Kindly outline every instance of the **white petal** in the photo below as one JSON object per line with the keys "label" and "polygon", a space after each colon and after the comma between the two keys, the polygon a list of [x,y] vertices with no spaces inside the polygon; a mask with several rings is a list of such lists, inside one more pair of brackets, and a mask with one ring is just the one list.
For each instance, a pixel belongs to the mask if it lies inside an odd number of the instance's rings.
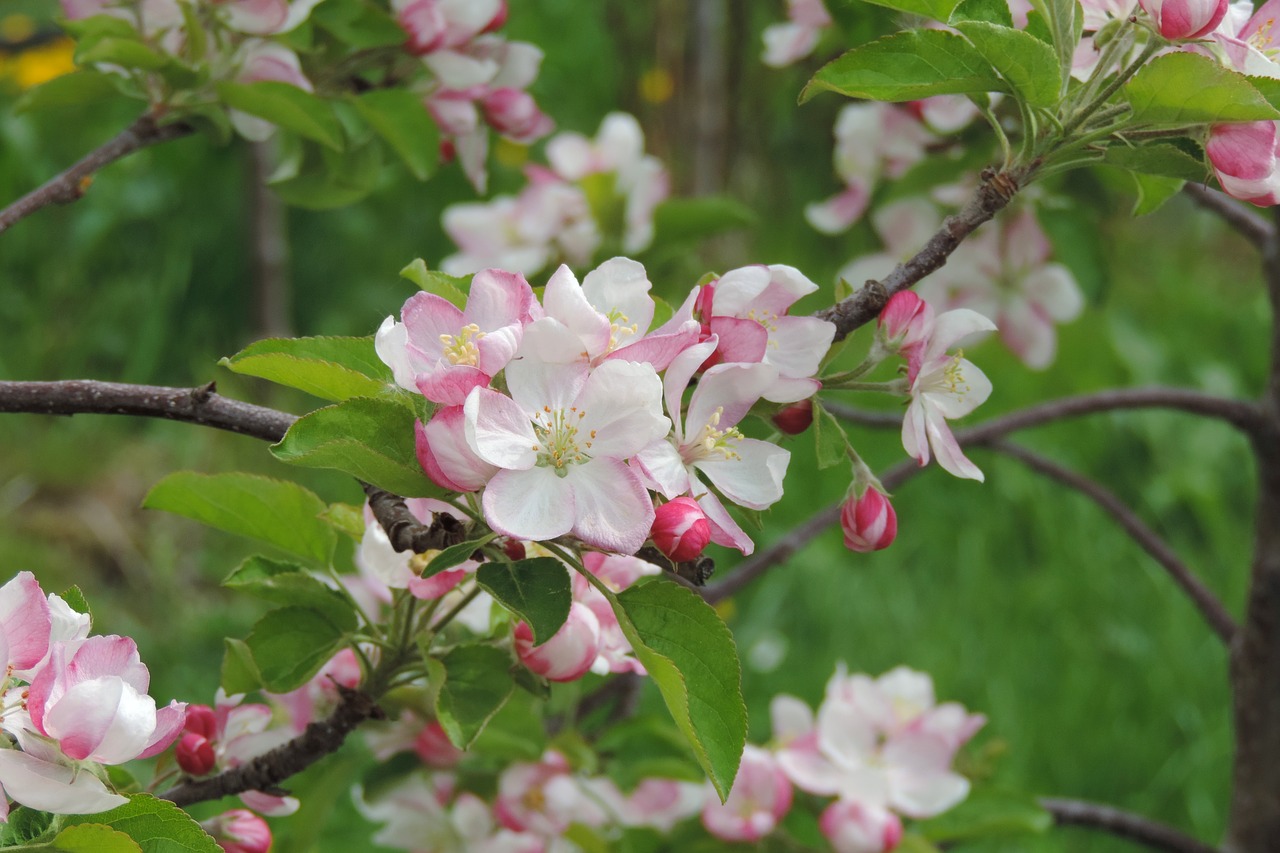
{"label": "white petal", "polygon": [[666,437],[655,441],[632,457],[632,465],[638,465],[652,482],[650,486],[667,498],[671,499],[687,493],[690,488],[689,475],[676,447]]}
{"label": "white petal", "polygon": [[776,367],[783,376],[794,378],[812,377],[817,371],[823,358],[830,348],[835,332],[835,324],[813,317],[780,317],[772,323],[765,360]]}
{"label": "white petal", "polygon": [[109,792],[101,781],[91,773],[60,765],[46,762],[16,750],[0,750],[0,784],[8,795],[21,804],[37,810],[61,814],[95,814],[123,805],[129,801],[125,797]]}
{"label": "white petal", "polygon": [[624,554],[634,554],[647,538],[654,519],[654,510],[649,494],[635,473],[615,459],[597,458],[583,464],[571,466],[565,480],[572,483],[575,512],[573,533],[586,544]]}
{"label": "white petal", "polygon": [[[717,429],[724,430],[737,424],[777,378],[777,371],[772,365],[731,363],[718,365],[706,371],[692,394],[686,418],[687,433],[692,437],[720,411]],[[669,408],[673,403],[668,399]]]}
{"label": "white petal", "polygon": [[591,305],[574,275],[567,266],[561,265],[548,281],[543,295],[543,306],[548,316],[557,319],[581,338],[589,357],[594,358],[605,353],[608,349],[611,333],[609,320]]}
{"label": "white petal", "polygon": [[654,302],[649,293],[652,286],[647,277],[644,266],[638,262],[624,257],[616,257],[606,261],[585,276],[582,286],[583,293],[592,306],[598,311],[606,314],[617,310],[624,318],[618,322],[638,325],[637,336],[646,333],[654,315]]}
{"label": "white petal", "polygon": [[535,464],[537,457],[534,447],[537,443],[529,415],[510,398],[486,388],[476,388],[469,395],[464,406],[466,439],[473,452],[483,460],[504,469],[528,469]]}
{"label": "white petal", "polygon": [[568,479],[558,476],[554,468],[547,467],[534,467],[526,471],[501,471],[491,479],[484,491],[482,502],[486,521],[496,531],[515,538],[536,541],[550,539],[569,533],[573,528],[575,514],[574,493]]}
{"label": "white petal", "polygon": [[995,330],[995,324],[985,316],[969,309],[956,309],[937,316],[931,329],[923,360],[928,362],[941,357],[949,350],[971,335],[981,332]]}
{"label": "white petal", "polygon": [[741,458],[734,460],[707,459],[696,462],[695,466],[730,500],[742,506],[754,509],[766,509],[782,496],[782,483],[790,458],[789,451],[768,442],[752,439],[744,439],[733,448]]}
{"label": "white petal", "polygon": [[662,414],[662,382],[649,364],[610,359],[591,372],[575,404],[582,417],[578,425],[580,443],[589,440],[593,443],[588,452],[593,457],[605,456],[620,459],[629,458],[654,441],[667,435],[671,429],[671,421]]}

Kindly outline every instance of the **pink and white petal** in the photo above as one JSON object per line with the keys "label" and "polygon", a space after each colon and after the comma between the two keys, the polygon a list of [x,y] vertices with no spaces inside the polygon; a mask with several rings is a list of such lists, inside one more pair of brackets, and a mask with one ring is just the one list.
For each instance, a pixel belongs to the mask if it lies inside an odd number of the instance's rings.
{"label": "pink and white petal", "polygon": [[814,732],[815,720],[813,712],[809,705],[797,697],[785,694],[778,694],[770,701],[770,712],[773,739],[780,744],[785,745]]}
{"label": "pink and white petal", "polygon": [[779,766],[791,782],[797,787],[806,792],[822,796],[832,796],[841,792],[846,772],[828,760],[816,749],[808,750],[782,749],[777,752],[776,756]]}
{"label": "pink and white petal", "polygon": [[474,570],[474,569],[452,569],[443,571],[429,577],[416,577],[408,581],[407,587],[412,595],[416,598],[426,600],[436,600],[455,588],[458,584]]}
{"label": "pink and white petal", "polygon": [[522,340],[518,353],[519,359],[532,359],[537,361],[555,363],[588,362],[589,355],[580,337],[565,325],[554,318],[544,316],[524,327]]}
{"label": "pink and white petal", "polygon": [[703,459],[693,465],[706,476],[726,498],[741,506],[759,510],[766,509],[782,496],[782,484],[790,458],[790,451],[768,442],[747,438],[736,444],[733,448],[740,458],[736,459]]}
{"label": "pink and white petal", "polygon": [[925,416],[925,426],[927,431],[929,445],[937,459],[939,466],[954,476],[984,482],[983,472],[964,455],[945,420],[942,416],[932,412],[926,403]]}
{"label": "pink and white petal", "polygon": [[146,759],[157,755],[165,750],[182,733],[186,718],[187,703],[172,700],[169,706],[158,709],[156,713],[156,725],[147,746],[136,758]]}
{"label": "pink and white petal", "polygon": [[576,278],[568,267],[562,264],[551,277],[546,286],[543,297],[543,307],[547,314],[564,324],[580,338],[590,358],[595,358],[607,352],[612,334],[608,318],[594,308],[588,300]]}
{"label": "pink and white petal", "polygon": [[406,328],[409,340],[430,358],[440,358],[443,352],[442,335],[456,336],[465,323],[462,311],[446,300],[432,293],[420,292],[410,297],[402,306],[401,318]]}
{"label": "pink and white petal", "polygon": [[930,460],[930,454],[927,430],[925,424],[925,405],[923,400],[915,399],[910,403],[904,418],[902,433],[902,442],[907,455],[917,460],[920,466],[927,465]]}
{"label": "pink and white petal", "polygon": [[268,817],[281,817],[290,815],[296,812],[300,806],[300,801],[295,797],[269,794],[261,791],[252,790],[240,793],[240,798],[243,804],[253,811]]}
{"label": "pink and white petal", "polygon": [[780,317],[773,321],[769,335],[765,361],[776,366],[782,375],[791,378],[807,378],[816,373],[822,360],[830,348],[835,332],[835,324],[815,317]]}
{"label": "pink and white petal", "polygon": [[616,458],[594,458],[582,464],[572,466],[563,481],[572,483],[574,512],[573,533],[586,544],[622,554],[635,554],[647,539],[655,516],[652,500],[637,474]]}
{"label": "pink and white petal", "polygon": [[238,32],[260,35],[271,34],[280,31],[288,17],[289,5],[287,0],[234,0],[224,4],[228,17],[228,26]]}
{"label": "pink and white petal", "polygon": [[1220,176],[1224,174],[1240,181],[1258,181],[1266,179],[1276,169],[1276,157],[1277,127],[1275,122],[1270,120],[1238,123],[1213,125],[1205,149],[1211,163]]}
{"label": "pink and white petal", "polygon": [[683,460],[675,446],[666,437],[655,441],[631,458],[631,466],[639,468],[643,478],[647,479],[646,485],[658,492],[668,499],[673,499],[690,491],[689,476]]}
{"label": "pink and white petal", "polygon": [[397,385],[409,391],[417,391],[416,379],[417,371],[414,363],[407,350],[408,332],[404,325],[395,321],[394,317],[387,316],[375,334],[375,352],[386,365],[391,368]]}
{"label": "pink and white petal", "polygon": [[855,180],[842,192],[824,201],[811,203],[805,207],[804,213],[806,221],[819,232],[830,235],[841,234],[860,219],[866,210],[870,197],[867,181]]}
{"label": "pink and white petal", "polygon": [[[543,51],[532,43],[514,42],[505,42],[505,49],[500,69],[489,85],[494,88],[511,88],[521,90],[527,89],[537,78],[544,55]],[[463,0],[464,3],[472,0]]]}
{"label": "pink and white petal", "polygon": [[288,14],[285,21],[276,32],[281,33],[287,33],[298,27],[308,18],[311,12],[322,0],[290,0]]}
{"label": "pink and white petal", "polygon": [[606,261],[586,275],[582,284],[582,290],[587,300],[598,312],[606,314],[617,311],[622,315],[616,322],[626,325],[635,324],[638,328],[637,333],[642,335],[647,332],[654,316],[654,302],[649,293],[652,287],[642,263],[623,257],[616,257]]}
{"label": "pink and white petal", "polygon": [[1060,323],[1068,322],[1077,318],[1083,310],[1084,302],[1083,296],[1073,275],[1065,266],[1055,263],[1040,266],[1023,280],[1022,287],[1027,299],[1040,307],[1054,321]]}
{"label": "pink and white petal", "polygon": [[431,372],[419,374],[416,381],[416,389],[429,400],[444,406],[462,406],[473,389],[487,387],[492,379],[490,375],[475,367],[461,364],[455,365],[442,361]]}
{"label": "pink and white petal", "polygon": [[580,421],[577,425],[580,441],[590,442],[589,451],[591,456],[625,459],[639,452],[654,441],[666,436],[671,431],[671,421],[662,414],[663,383],[649,364],[618,360],[607,360],[591,373],[575,402]]}
{"label": "pink and white petal", "polygon": [[928,377],[925,372],[932,374],[935,368],[927,364],[918,379],[917,386],[939,414],[949,420],[966,416],[987,400],[993,389],[990,381],[983,371],[966,359],[951,356],[945,362],[948,366],[948,380],[955,383],[958,391],[936,390],[942,387],[942,379],[935,383],[927,383]]}
{"label": "pink and white petal", "polygon": [[715,283],[715,292],[713,302],[713,314],[718,317],[741,317],[753,307],[756,300],[770,285],[772,278],[771,270],[761,263],[731,270],[720,277]]}
{"label": "pink and white petal", "polygon": [[720,362],[756,363],[764,360],[768,349],[769,335],[766,328],[754,320],[715,316],[710,321],[711,332],[716,335],[719,341],[717,348]]}
{"label": "pink and white petal", "polygon": [[680,420],[683,398],[687,386],[706,360],[717,350],[719,343],[718,337],[714,335],[707,340],[689,347],[672,360],[667,368],[663,382],[666,408],[674,423],[674,432],[678,443],[682,442],[683,436]]}
{"label": "pink and white petal", "polygon": [[938,358],[944,357],[945,353],[972,335],[995,330],[996,326],[989,318],[970,309],[955,309],[936,316],[923,356],[923,362],[928,363]]}
{"label": "pink and white petal", "polygon": [[763,399],[776,403],[793,403],[810,398],[822,388],[820,380],[808,378],[802,379],[781,377],[780,375],[762,394]]}
{"label": "pink and white petal", "polygon": [[853,702],[826,700],[820,707],[817,715],[816,726],[819,750],[841,768],[856,768],[866,764],[875,757],[878,743],[878,731],[871,718]]}
{"label": "pink and white petal", "polygon": [[555,468],[542,466],[523,470],[501,470],[489,482],[483,494],[482,503],[485,519],[494,531],[517,539],[537,541],[556,538],[573,530],[577,514],[575,492],[570,477],[559,477]]}
{"label": "pink and white petal", "polygon": [[465,309],[462,314],[464,323],[476,323],[486,334],[507,326],[521,324],[528,315],[529,308],[534,298],[531,287],[522,275],[499,269],[483,269],[476,273],[472,280]]}
{"label": "pink and white petal", "polygon": [[0,787],[17,802],[32,809],[60,814],[96,814],[128,803],[127,798],[110,792],[96,776],[73,767],[47,762],[17,750],[0,750]]}
{"label": "pink and white petal", "polygon": [[73,685],[46,713],[44,724],[47,732],[57,738],[64,753],[75,760],[92,759],[101,763],[118,764],[136,757],[147,745],[155,727],[156,711],[154,700],[146,694],[139,694],[117,677],[99,677]]}
{"label": "pink and white petal", "polygon": [[796,301],[818,290],[818,286],[796,268],[788,265],[780,264],[773,264],[768,266],[770,281],[768,286],[754,302],[752,307],[758,310],[762,309],[782,317]]}
{"label": "pink and white petal", "polygon": [[819,34],[818,29],[793,22],[768,25],[763,32],[764,49],[762,59],[765,65],[775,68],[785,67],[810,54],[816,45]]}
{"label": "pink and white petal", "polygon": [[485,333],[476,343],[478,352],[477,367],[491,376],[495,375],[508,364],[519,350],[522,342],[524,326],[517,324],[500,327]]}
{"label": "pink and white petal", "polygon": [[[590,369],[586,361],[559,362],[542,360],[522,349],[522,356],[512,361],[506,371],[508,390],[516,405],[526,413],[533,413],[566,409],[573,405],[581,394],[590,374]],[[547,336],[544,331],[558,336],[554,319],[545,318],[527,327],[526,343],[539,346]],[[540,331],[530,333],[536,326]]]}
{"label": "pink and white petal", "polygon": [[771,365],[762,363],[756,364],[731,363],[717,365],[707,370],[692,393],[686,418],[686,426],[692,436],[718,414],[716,429],[725,430],[736,425],[774,382],[778,371]]}
{"label": "pink and white petal", "polygon": [[670,319],[651,333],[655,335],[675,334],[683,329],[684,325],[690,322],[698,322],[693,318],[694,307],[701,292],[701,288],[694,287],[679,307],[675,309]]}
{"label": "pink and white petal", "polygon": [[499,469],[476,455],[467,442],[465,432],[465,415],[462,406],[441,408],[427,425],[415,421],[415,445],[418,460],[430,479],[436,484],[452,491],[471,492],[481,489]]}
{"label": "pink and white petal", "polygon": [[538,458],[535,447],[538,443],[530,418],[524,409],[509,397],[487,388],[475,388],[462,406],[465,417],[464,426],[466,441],[471,450],[482,460],[503,469],[527,469],[532,467]]}
{"label": "pink and white petal", "polygon": [[487,187],[487,162],[489,142],[489,132],[487,126],[479,126],[472,131],[455,135],[454,144],[458,160],[467,178],[478,193],[483,194]]}
{"label": "pink and white petal", "polygon": [[593,145],[587,137],[575,132],[565,132],[556,135],[547,144],[545,154],[553,170],[567,181],[576,181],[596,170]]}
{"label": "pink and white petal", "polygon": [[[917,197],[894,202],[878,209],[872,214],[872,224],[884,243],[889,254],[902,257],[909,256],[919,250],[938,229],[942,221],[937,206],[927,199]],[[849,278],[851,283],[858,284]]]}
{"label": "pink and white petal", "polygon": [[28,571],[22,571],[0,588],[0,631],[7,642],[8,652],[5,662],[15,669],[26,669],[34,666],[42,660],[48,652],[52,628],[52,616],[49,602],[34,575]]}
{"label": "pink and white petal", "polygon": [[608,355],[607,359],[618,359],[649,364],[656,371],[667,370],[674,358],[699,341],[701,327],[695,320],[685,323],[677,332],[670,334],[651,333],[631,344],[615,350]]}
{"label": "pink and white petal", "polygon": [[1044,369],[1052,363],[1056,354],[1056,329],[1050,318],[1035,305],[1020,297],[1005,304],[1000,320],[1000,338],[1029,368],[1037,370]]}
{"label": "pink and white petal", "polygon": [[712,541],[722,546],[735,548],[746,557],[754,552],[754,543],[732,517],[717,496],[708,490],[695,478],[691,477],[691,491],[705,514],[711,527]]}
{"label": "pink and white petal", "polygon": [[1006,269],[1010,271],[1023,271],[1032,269],[1044,263],[1051,253],[1051,246],[1032,210],[1024,208],[1010,223],[1006,224],[1002,240]]}

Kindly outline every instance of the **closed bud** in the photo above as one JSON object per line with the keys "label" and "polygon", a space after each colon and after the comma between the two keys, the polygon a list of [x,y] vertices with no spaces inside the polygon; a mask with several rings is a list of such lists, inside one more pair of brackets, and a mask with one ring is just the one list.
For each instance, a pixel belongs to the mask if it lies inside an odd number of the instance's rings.
{"label": "closed bud", "polygon": [[217,722],[214,710],[207,705],[188,705],[183,730],[200,735],[211,741],[216,738],[217,730]]}
{"label": "closed bud", "polygon": [[801,434],[809,428],[813,421],[813,403],[810,398],[787,406],[775,413],[772,420],[779,430],[789,435]]}
{"label": "closed bud", "polygon": [[513,561],[520,561],[526,559],[527,553],[526,548],[523,542],[517,539],[508,538],[502,541],[502,549],[508,558]]}
{"label": "closed bud", "polygon": [[890,351],[905,350],[919,344],[925,337],[926,329],[932,313],[927,303],[911,290],[903,290],[893,295],[882,310],[878,320],[878,330],[883,346]]}
{"label": "closed bud", "polygon": [[534,98],[526,92],[513,88],[499,88],[491,91],[483,98],[482,103],[487,120],[498,132],[518,142],[530,142],[547,134],[553,129],[554,124],[538,107]]}
{"label": "closed bud", "polygon": [[235,809],[200,824],[215,840],[226,853],[268,853],[272,844],[272,834],[265,820],[252,812],[244,809]]}
{"label": "closed bud", "polygon": [[869,552],[887,548],[896,539],[897,527],[896,514],[888,498],[876,488],[868,488],[861,497],[850,495],[841,509],[841,524],[844,534],[844,545],[854,552]]}
{"label": "closed bud", "polygon": [[1280,202],[1280,135],[1273,120],[1212,125],[1205,150],[1216,176],[1224,192],[1233,197],[1260,206],[1271,206]]}
{"label": "closed bud", "polygon": [[492,33],[502,28],[507,21],[509,12],[507,0],[502,0],[498,11],[482,31],[482,34]]}
{"label": "closed bud", "polygon": [[885,809],[851,800],[837,800],[825,809],[819,821],[820,829],[837,853],[886,853],[897,847],[903,835],[903,827],[897,815]]}
{"label": "closed bud", "polygon": [[1170,40],[1198,39],[1207,35],[1215,29],[1228,11],[1228,0],[1139,0],[1141,6],[1151,17],[1161,35]]}
{"label": "closed bud", "polygon": [[694,499],[687,497],[680,497],[656,508],[654,521],[651,531],[651,537],[656,547],[674,562],[683,562],[694,559],[705,549],[711,538],[711,528],[704,512]]}
{"label": "closed bud", "polygon": [[203,776],[209,773],[214,769],[216,762],[216,756],[212,743],[203,735],[189,731],[180,738],[175,749],[176,760],[180,768],[185,772],[193,776]]}
{"label": "closed bud", "polygon": [[540,645],[534,646],[532,630],[526,622],[520,622],[515,629],[515,649],[521,661],[529,670],[550,680],[559,682],[576,680],[586,674],[598,655],[601,643],[599,621],[589,607],[575,601],[571,606],[567,620],[557,633]]}

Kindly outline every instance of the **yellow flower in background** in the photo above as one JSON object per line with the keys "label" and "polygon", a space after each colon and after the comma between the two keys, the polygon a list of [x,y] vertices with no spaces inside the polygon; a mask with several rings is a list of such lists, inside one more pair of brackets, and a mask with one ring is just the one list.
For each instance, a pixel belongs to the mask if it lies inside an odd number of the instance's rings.
{"label": "yellow flower in background", "polygon": [[73,58],[74,44],[70,39],[60,36],[41,40],[35,21],[31,17],[21,14],[11,14],[0,19],[0,79],[10,83],[20,90],[28,89],[75,70]]}
{"label": "yellow flower in background", "polygon": [[673,77],[665,68],[652,68],[642,74],[638,82],[638,93],[643,100],[652,104],[662,104],[671,98],[674,92],[675,85]]}

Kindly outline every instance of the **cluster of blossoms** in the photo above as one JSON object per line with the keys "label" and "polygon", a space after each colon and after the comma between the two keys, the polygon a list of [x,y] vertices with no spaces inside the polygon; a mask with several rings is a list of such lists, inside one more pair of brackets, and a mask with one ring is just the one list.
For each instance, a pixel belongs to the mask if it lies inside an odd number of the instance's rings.
{"label": "cluster of blossoms", "polygon": [[[456,155],[472,184],[482,192],[487,182],[486,164],[490,129],[516,142],[529,143],[550,133],[554,126],[526,90],[536,78],[544,53],[532,44],[509,41],[498,33],[507,19],[507,0],[392,0],[390,12],[406,36],[402,46],[392,49],[405,57],[395,85],[412,89],[442,131],[444,157]],[[321,0],[197,0],[192,14],[204,30],[199,39],[189,39],[181,0],[61,0],[64,14],[73,21],[106,14],[127,21],[147,45],[179,63],[199,68],[206,92],[189,92],[173,87],[161,77],[148,83],[147,96],[155,103],[176,107],[207,102],[216,82],[283,82],[308,92],[316,91],[308,59],[279,38],[303,25]],[[231,109],[230,118],[237,131],[248,140],[263,141],[275,132],[274,124]],[[105,61],[98,69],[110,73],[127,73],[121,66]],[[322,62],[334,62],[327,53]]]}
{"label": "cluster of blossoms", "polygon": [[645,778],[624,789],[610,777],[583,772],[568,755],[551,747],[535,761],[515,762],[499,772],[495,794],[466,790],[467,771],[478,758],[452,748],[438,724],[408,711],[370,735],[370,746],[382,762],[402,753],[415,754],[422,764],[375,791],[358,791],[357,801],[366,816],[382,825],[374,841],[399,849],[493,853],[567,853],[578,848],[564,837],[572,824],[588,828],[604,840],[628,828],[645,827],[665,835],[694,817],[713,838],[729,842],[756,842],[780,831],[783,819],[796,803],[795,789],[815,797],[805,803],[822,809],[819,826],[836,853],[881,853],[892,850],[903,836],[902,818],[923,819],[938,815],[965,799],[970,783],[950,768],[956,753],[986,721],[954,703],[936,704],[930,677],[901,667],[875,679],[861,674],[849,675],[841,667],[827,685],[826,696],[816,714],[800,699],[779,695],[772,703],[774,741],[766,747],[748,745],[728,800],[722,805],[709,784],[657,777]]}
{"label": "cluster of blossoms", "polygon": [[0,588],[0,657],[5,661],[4,680],[0,685],[0,728],[6,737],[0,752],[0,819],[7,819],[10,799],[30,808],[57,814],[92,814],[112,809],[128,801],[107,786],[105,766],[154,756],[165,750],[182,731],[187,705],[175,701],[160,709],[148,692],[150,676],[132,639],[113,635],[90,635],[90,616],[77,612],[56,594],[45,594],[31,572],[22,572]]}
{"label": "cluster of blossoms", "polygon": [[559,132],[546,145],[547,166],[531,165],[524,168],[528,184],[515,196],[499,196],[487,202],[455,204],[444,210],[443,226],[460,251],[441,262],[443,271],[456,275],[470,274],[486,268],[501,268],[532,276],[558,260],[577,267],[589,264],[603,245],[618,247],[629,255],[645,250],[654,238],[653,211],[669,194],[669,175],[660,160],[644,151],[644,135],[636,118],[623,112],[606,116],[593,140],[575,132]]}
{"label": "cluster of blossoms", "polygon": [[566,265],[550,276],[540,305],[524,276],[491,268],[475,274],[465,308],[425,291],[409,298],[398,322],[389,316],[377,333],[375,347],[401,387],[421,394],[438,408],[417,430],[419,458],[430,479],[450,491],[477,494],[485,521],[493,531],[515,540],[545,541],[570,534],[592,549],[632,555],[649,540],[657,516],[654,505],[689,497],[681,506],[704,515],[711,541],[750,553],[754,546],[721,499],[759,511],[779,500],[790,453],[774,444],[745,436],[738,425],[757,402],[790,403],[812,396],[820,384],[813,378],[834,337],[834,325],[816,318],[787,316],[791,304],[817,287],[793,267],[742,267],[694,289],[666,323],[651,329],[656,308],[643,265],[617,257],[598,266],[580,283]]}

